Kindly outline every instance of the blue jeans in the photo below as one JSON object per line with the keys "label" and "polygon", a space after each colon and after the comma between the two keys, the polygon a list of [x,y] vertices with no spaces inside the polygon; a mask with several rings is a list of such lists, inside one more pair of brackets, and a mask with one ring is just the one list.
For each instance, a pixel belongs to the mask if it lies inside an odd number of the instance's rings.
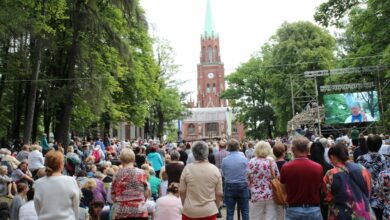
{"label": "blue jeans", "polygon": [[234,219],[234,215],[236,202],[239,207],[241,211],[242,219],[245,220],[249,220],[249,191],[248,187],[246,183],[225,183],[225,188],[224,192],[225,196],[224,196],[227,209],[227,213],[226,220],[232,220]]}
{"label": "blue jeans", "polygon": [[322,220],[322,216],[321,212],[320,207],[310,207],[306,208],[298,207],[288,207],[286,210],[286,220],[303,220],[301,219],[308,220]]}

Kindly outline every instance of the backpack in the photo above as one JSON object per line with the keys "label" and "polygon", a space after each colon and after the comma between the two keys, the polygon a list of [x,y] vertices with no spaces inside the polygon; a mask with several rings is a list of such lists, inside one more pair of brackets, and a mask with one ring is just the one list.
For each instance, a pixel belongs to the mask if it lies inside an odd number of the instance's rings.
{"label": "backpack", "polygon": [[95,163],[99,163],[100,161],[100,152],[98,148],[94,148],[91,155],[94,156],[95,160]]}

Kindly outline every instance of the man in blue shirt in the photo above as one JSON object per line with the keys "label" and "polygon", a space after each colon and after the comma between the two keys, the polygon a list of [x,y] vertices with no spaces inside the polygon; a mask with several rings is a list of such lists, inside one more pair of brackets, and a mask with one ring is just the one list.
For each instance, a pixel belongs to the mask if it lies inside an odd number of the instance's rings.
{"label": "man in blue shirt", "polygon": [[230,151],[230,154],[222,160],[222,164],[221,169],[225,182],[224,189],[225,201],[227,209],[227,220],[233,220],[234,216],[234,212],[236,203],[238,204],[241,210],[242,220],[249,220],[249,191],[246,179],[246,169],[248,161],[242,152],[239,152],[239,142],[235,140],[231,140],[228,145],[228,151]]}

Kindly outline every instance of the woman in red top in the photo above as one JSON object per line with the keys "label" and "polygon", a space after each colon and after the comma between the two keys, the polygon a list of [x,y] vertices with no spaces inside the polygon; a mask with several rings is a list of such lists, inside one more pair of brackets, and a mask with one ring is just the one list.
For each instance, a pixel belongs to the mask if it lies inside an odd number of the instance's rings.
{"label": "woman in red top", "polygon": [[150,192],[147,186],[147,177],[146,173],[142,170],[134,167],[135,155],[133,151],[129,149],[123,149],[120,155],[120,160],[123,166],[117,173],[113,178],[111,195],[114,203],[112,210],[112,219],[117,220],[121,219],[148,220],[148,214],[145,202],[149,196]]}

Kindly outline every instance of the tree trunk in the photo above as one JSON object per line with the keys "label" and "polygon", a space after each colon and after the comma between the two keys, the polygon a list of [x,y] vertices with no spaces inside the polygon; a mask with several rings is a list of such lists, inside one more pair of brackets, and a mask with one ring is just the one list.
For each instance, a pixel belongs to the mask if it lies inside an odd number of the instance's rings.
{"label": "tree trunk", "polygon": [[[62,103],[52,99],[52,97],[61,86],[64,86],[64,82],[60,82],[52,81],[54,82],[49,82],[49,84],[44,91],[44,99],[43,97],[44,103],[43,111],[44,117],[44,131],[48,138],[50,135],[50,131],[55,132],[58,125],[57,121],[60,115],[61,110],[58,105],[58,104]],[[66,48],[63,48],[54,53],[51,55],[55,61],[50,63],[48,73],[53,77],[58,77],[58,73],[60,73],[64,71],[66,60],[67,52]],[[64,75],[60,77],[65,77]],[[65,36],[62,37],[65,39]]]}
{"label": "tree trunk", "polygon": [[161,105],[159,104],[158,103],[157,110],[158,123],[157,126],[157,138],[160,140],[161,144],[163,140],[164,126],[164,115],[161,109]]}
{"label": "tree trunk", "polygon": [[271,139],[273,139],[272,130],[272,126],[270,122],[268,122],[267,127],[268,133],[268,137]]}
{"label": "tree trunk", "polygon": [[46,94],[44,99],[43,97],[44,102],[43,103],[43,117],[44,133],[47,134],[47,137],[51,137],[49,136],[50,132],[50,127],[52,116],[52,112],[49,103],[49,95],[47,94]]}
{"label": "tree trunk", "polygon": [[14,139],[19,139],[20,137],[20,125],[23,112],[23,87],[22,83],[15,83],[14,88],[14,95],[15,97],[13,105],[13,114],[12,121],[11,138]]}
{"label": "tree trunk", "polygon": [[150,132],[150,120],[148,117],[145,121],[144,128],[144,139],[147,139]]}
{"label": "tree trunk", "polygon": [[[14,103],[12,115],[13,115],[12,125],[11,138],[16,139],[20,139],[20,130],[21,122],[24,110],[25,102],[25,95],[27,90],[24,89],[24,84],[20,82],[16,82],[14,85],[14,89],[13,93],[14,97]],[[17,76],[13,79],[21,80],[21,72],[25,72],[29,72],[30,70],[28,67],[29,59],[28,61],[27,39],[27,35],[23,34],[19,36],[13,36],[14,44],[15,46],[17,41],[21,42],[13,48],[18,51],[18,58],[21,62],[19,68],[20,68],[20,72],[18,71],[12,72]],[[26,84],[26,88],[27,86],[29,84]]]}
{"label": "tree trunk", "polygon": [[[68,90],[65,103],[62,104],[61,112],[59,120],[59,124],[56,128],[56,140],[64,146],[67,146],[69,142],[70,123],[71,113],[73,105],[73,91]],[[67,86],[68,89],[71,86]]]}
{"label": "tree trunk", "polygon": [[32,130],[31,136],[32,142],[33,143],[37,141],[38,132],[38,128],[40,116],[42,105],[41,93],[38,90],[37,95],[37,96],[35,104],[35,108],[33,121]]}
{"label": "tree trunk", "polygon": [[108,112],[104,112],[102,115],[103,129],[103,136],[105,136],[105,135],[110,133],[110,116]]}
{"label": "tree trunk", "polygon": [[[59,124],[56,128],[56,133],[55,137],[56,141],[60,142],[63,146],[67,146],[69,141],[70,121],[73,105],[73,99],[76,87],[73,80],[68,80],[66,84],[66,92],[64,101],[61,105],[61,113],[58,119]],[[75,7],[74,17],[73,15],[72,21],[74,25],[73,30],[72,44],[69,50],[67,58],[67,63],[65,69],[65,76],[69,79],[75,79],[75,68],[79,50],[79,40],[81,28],[81,25],[83,21],[83,16],[81,12],[81,4],[83,4],[83,0],[77,0]]]}
{"label": "tree trunk", "polygon": [[[3,73],[8,73],[8,66],[9,58],[8,60],[9,48],[9,42],[8,40],[5,44],[4,42],[3,48],[4,56],[2,58],[3,61],[2,70]],[[1,76],[0,83],[0,104],[1,104],[4,91],[5,85],[6,74],[2,74]]]}
{"label": "tree trunk", "polygon": [[38,87],[37,82],[40,71],[41,61],[42,52],[41,47],[42,47],[42,43],[40,38],[38,38],[34,40],[34,53],[33,70],[32,74],[31,81],[26,107],[26,116],[24,124],[24,132],[23,139],[24,143],[31,143],[31,135],[34,117],[36,100],[37,88]]}
{"label": "tree trunk", "polygon": [[154,139],[156,134],[156,124],[153,120],[151,123],[151,127],[150,134],[149,135],[151,139]]}

